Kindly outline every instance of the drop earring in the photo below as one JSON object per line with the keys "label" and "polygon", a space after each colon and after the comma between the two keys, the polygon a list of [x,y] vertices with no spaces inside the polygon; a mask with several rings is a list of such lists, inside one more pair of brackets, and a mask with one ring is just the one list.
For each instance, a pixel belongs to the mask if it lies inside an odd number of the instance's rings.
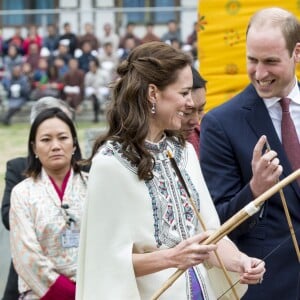
{"label": "drop earring", "polygon": [[156,108],[155,103],[152,103],[151,112],[153,114],[157,113],[156,112]]}

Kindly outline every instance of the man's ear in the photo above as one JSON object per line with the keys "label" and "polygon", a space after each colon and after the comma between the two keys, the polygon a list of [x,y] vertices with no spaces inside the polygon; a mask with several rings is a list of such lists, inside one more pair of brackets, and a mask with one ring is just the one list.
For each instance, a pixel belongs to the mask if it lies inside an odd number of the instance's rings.
{"label": "man's ear", "polygon": [[294,51],[295,55],[295,59],[296,63],[299,63],[300,61],[300,43],[296,43],[295,49]]}

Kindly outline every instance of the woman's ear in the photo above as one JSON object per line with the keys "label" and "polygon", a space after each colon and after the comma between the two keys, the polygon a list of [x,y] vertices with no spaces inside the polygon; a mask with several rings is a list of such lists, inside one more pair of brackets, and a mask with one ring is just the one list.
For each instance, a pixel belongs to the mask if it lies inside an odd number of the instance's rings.
{"label": "woman's ear", "polygon": [[157,87],[153,84],[149,84],[148,87],[148,100],[153,104],[155,104],[157,101],[157,91],[158,91]]}
{"label": "woman's ear", "polygon": [[31,142],[31,144],[32,152],[36,155],[37,155],[36,151],[36,147],[34,142]]}

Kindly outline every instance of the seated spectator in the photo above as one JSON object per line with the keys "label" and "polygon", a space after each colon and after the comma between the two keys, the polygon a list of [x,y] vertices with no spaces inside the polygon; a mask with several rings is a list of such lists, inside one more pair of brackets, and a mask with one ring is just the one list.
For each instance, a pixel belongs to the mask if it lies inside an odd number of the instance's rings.
{"label": "seated spectator", "polygon": [[9,46],[12,44],[16,46],[20,55],[22,55],[24,54],[23,47],[23,42],[24,40],[21,34],[21,27],[17,26],[16,25],[13,36],[4,41],[3,46],[3,54],[6,55],[7,55]]}
{"label": "seated spectator", "polygon": [[40,58],[38,62],[38,66],[37,67],[33,72],[33,79],[36,86],[37,86],[40,84],[42,84],[47,81],[47,75],[48,63],[46,59],[42,58]]}
{"label": "seated spectator", "polygon": [[89,42],[90,46],[91,44],[91,49],[97,52],[100,46],[100,43],[98,39],[95,35],[94,32],[94,28],[92,24],[90,23],[85,23],[84,26],[84,31],[85,33],[81,36],[79,38],[78,44],[78,48],[82,49],[85,42]]}
{"label": "seated spectator", "polygon": [[65,65],[68,65],[69,60],[73,57],[72,56],[69,52],[69,41],[67,40],[61,40],[59,43],[57,51],[52,59],[59,58],[63,60]]}
{"label": "seated spectator", "polygon": [[22,65],[22,72],[23,74],[27,79],[30,85],[30,90],[32,91],[34,87],[33,72],[33,71],[30,64],[26,62],[25,61]]}
{"label": "seated spectator", "polygon": [[30,45],[34,44],[38,45],[37,46],[39,52],[42,46],[42,38],[38,33],[37,27],[35,25],[31,25],[28,29],[28,36],[24,39],[23,44],[23,49],[24,55],[28,55],[29,53],[29,49]]}
{"label": "seated spectator", "polygon": [[116,52],[119,46],[120,37],[114,32],[111,24],[109,23],[105,23],[103,27],[103,31],[104,31],[103,35],[100,36],[101,45],[103,45],[107,43],[111,43],[114,52]]}
{"label": "seated spectator", "polygon": [[3,55],[3,40],[2,31],[0,28],[0,57],[4,56]]}
{"label": "seated spectator", "polygon": [[46,86],[46,91],[44,91],[45,96],[52,96],[57,98],[61,98],[62,97],[62,93],[64,86],[62,77],[59,76],[58,68],[53,64],[49,64],[47,72],[48,77],[47,88]]}
{"label": "seated spectator", "polygon": [[37,100],[43,97],[49,96],[59,98],[61,97],[61,93],[63,89],[64,85],[60,80],[58,74],[58,70],[54,64],[48,64],[47,60],[40,58],[39,69],[35,71],[33,78],[34,80],[34,90],[32,91],[31,98],[33,100]]}
{"label": "seated spectator", "polygon": [[27,79],[23,74],[21,65],[15,65],[12,70],[12,76],[5,76],[2,81],[3,86],[7,93],[8,109],[4,117],[3,122],[4,125],[10,125],[12,116],[19,111],[28,99],[30,91],[30,85]]}
{"label": "seated spectator", "polygon": [[71,107],[74,108],[77,113],[80,113],[81,109],[80,105],[83,100],[84,92],[84,79],[85,73],[81,70],[78,67],[78,63],[77,59],[73,58],[69,60],[69,69],[67,73],[65,75],[63,81],[64,84],[63,95],[64,98]]}
{"label": "seated spectator", "polygon": [[59,37],[59,41],[61,42],[62,41],[67,42],[68,40],[68,52],[73,58],[75,50],[77,47],[77,37],[71,30],[71,26],[69,22],[65,22],[63,26],[64,33]]}
{"label": "seated spectator", "polygon": [[3,86],[2,81],[3,77],[0,81],[0,101],[1,111],[5,110],[6,104],[6,95],[7,97],[6,93],[7,94]]}
{"label": "seated spectator", "polygon": [[46,47],[50,52],[50,56],[53,56],[58,48],[59,42],[59,36],[57,33],[56,26],[52,24],[51,24],[47,26],[47,35],[44,37],[43,42],[43,47]]}
{"label": "seated spectator", "polygon": [[141,43],[145,43],[155,41],[160,41],[160,38],[156,35],[155,35],[153,31],[154,31],[154,24],[150,22],[146,24],[146,33],[142,39],[141,38]]}
{"label": "seated spectator", "polygon": [[59,79],[63,79],[64,75],[68,72],[69,69],[68,64],[66,64],[64,60],[59,57],[55,57],[53,62],[51,63],[57,68],[58,76]]}
{"label": "seated spectator", "polygon": [[190,50],[194,61],[198,60],[197,59],[198,46],[197,41],[197,29],[198,23],[196,22],[194,22],[193,29],[192,33],[187,37],[187,44],[191,46],[191,50]]}
{"label": "seated spectator", "polygon": [[181,49],[182,44],[181,43],[178,39],[174,38],[170,40],[165,41],[168,43],[174,48],[178,50],[182,50]]}
{"label": "seated spectator", "polygon": [[78,58],[78,63],[79,69],[80,69],[86,73],[89,71],[89,65],[90,61],[95,59],[95,55],[93,55],[92,50],[92,48],[90,42],[87,41],[83,43],[82,48],[82,53]]}
{"label": "seated spectator", "polygon": [[8,48],[7,55],[5,55],[3,59],[4,75],[9,76],[12,74],[12,69],[15,65],[19,65],[22,64],[23,60],[22,56],[19,54],[18,49],[16,45],[12,43],[13,44],[10,44]]}
{"label": "seated spectator", "polygon": [[177,24],[174,19],[167,22],[168,31],[162,35],[161,39],[164,43],[165,42],[169,41],[170,44],[171,40],[176,40],[182,43],[181,34]]}
{"label": "seated spectator", "polygon": [[124,42],[124,48],[122,49],[123,51],[120,57],[120,61],[126,60],[129,55],[133,49],[137,46],[136,43],[135,39],[132,37],[127,37]]}
{"label": "seated spectator", "polygon": [[194,22],[193,26],[193,30],[192,30],[191,34],[188,35],[187,40],[187,44],[188,44],[192,46],[193,46],[196,41],[197,43],[197,28],[198,22]]}
{"label": "seated spectator", "polygon": [[110,78],[109,81],[115,80],[116,76],[116,70],[119,64],[119,58],[117,54],[113,49],[112,43],[108,42],[103,45],[104,46],[100,49],[98,57],[101,68],[106,70],[109,74]]}
{"label": "seated spectator", "polygon": [[141,44],[141,42],[140,38],[137,37],[134,32],[135,28],[135,23],[131,22],[129,22],[126,27],[126,30],[124,34],[121,38],[120,41],[119,48],[121,48],[125,49],[126,45],[126,41],[129,37],[130,38],[134,39],[135,45],[136,46],[137,46]]}
{"label": "seated spectator", "polygon": [[85,84],[85,95],[93,101],[94,118],[93,122],[98,122],[98,115],[101,109],[103,110],[105,103],[108,99],[109,95],[109,90],[108,86],[110,77],[108,72],[99,67],[99,63],[97,59],[95,59],[90,61],[89,66],[89,72],[86,73],[84,82]]}
{"label": "seated spectator", "polygon": [[38,65],[40,57],[40,53],[39,46],[35,43],[33,43],[29,45],[28,54],[25,58],[25,62],[29,63],[30,64],[33,71],[35,71],[38,67]]}

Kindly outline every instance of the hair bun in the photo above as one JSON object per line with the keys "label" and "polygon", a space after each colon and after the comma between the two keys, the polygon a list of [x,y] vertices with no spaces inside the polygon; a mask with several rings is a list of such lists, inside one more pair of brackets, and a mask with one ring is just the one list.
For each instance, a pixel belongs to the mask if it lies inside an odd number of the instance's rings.
{"label": "hair bun", "polygon": [[125,61],[122,61],[119,65],[117,69],[117,73],[121,76],[125,76],[128,72],[130,67],[130,62],[129,64],[128,60],[123,60]]}

